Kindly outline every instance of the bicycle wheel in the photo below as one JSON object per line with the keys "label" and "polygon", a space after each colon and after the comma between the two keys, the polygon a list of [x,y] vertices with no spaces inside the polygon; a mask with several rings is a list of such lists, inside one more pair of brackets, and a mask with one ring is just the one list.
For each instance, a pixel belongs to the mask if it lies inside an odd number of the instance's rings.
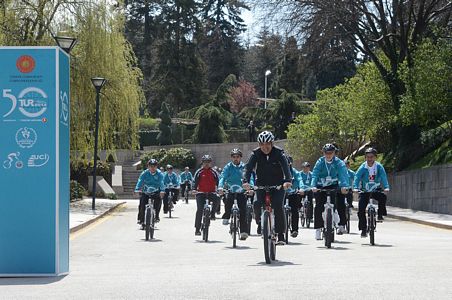
{"label": "bicycle wheel", "polygon": [[334,231],[332,224],[332,210],[330,207],[326,212],[326,226],[325,241],[325,245],[327,248],[331,248],[331,244],[333,239],[333,229]]}
{"label": "bicycle wheel", "polygon": [[152,208],[151,210],[151,214],[150,225],[150,239],[153,239],[154,237],[155,221],[155,212]]}
{"label": "bicycle wheel", "polygon": [[288,240],[289,232],[291,224],[291,212],[288,210],[287,209],[285,213],[286,217],[286,224],[285,239],[285,243],[288,244]]}
{"label": "bicycle wheel", "polygon": [[145,239],[146,241],[149,240],[151,227],[151,211],[150,207],[147,207],[145,213]]}
{"label": "bicycle wheel", "polygon": [[185,200],[186,204],[188,204],[188,200],[189,194],[188,188],[185,193]]}
{"label": "bicycle wheel", "polygon": [[308,215],[307,212],[308,208],[305,208],[304,212],[306,223],[306,227],[309,228],[310,228],[311,219],[306,216]]}
{"label": "bicycle wheel", "polygon": [[233,248],[236,248],[237,234],[238,234],[237,229],[237,213],[235,210],[233,213],[232,230],[231,235],[232,233],[233,243]]}
{"label": "bicycle wheel", "polygon": [[251,232],[252,217],[252,213],[250,208],[248,206],[247,208],[247,212],[246,216],[247,215],[246,219],[247,225],[247,233],[250,234]]}
{"label": "bicycle wheel", "polygon": [[350,209],[351,208],[347,207],[346,212],[346,229],[348,235],[350,232]]}
{"label": "bicycle wheel", "polygon": [[271,251],[272,245],[271,235],[270,220],[270,215],[268,211],[264,211],[262,218],[263,223],[262,230],[262,234],[264,242],[264,254],[265,260],[267,264],[271,264]]}
{"label": "bicycle wheel", "polygon": [[305,227],[306,220],[305,215],[305,209],[303,209],[305,208],[301,209],[300,214],[300,222],[302,227]]}
{"label": "bicycle wheel", "polygon": [[209,229],[210,223],[210,209],[206,209],[204,212],[204,221],[203,236],[203,240],[206,242],[208,242]]}
{"label": "bicycle wheel", "polygon": [[375,211],[371,210],[369,213],[369,231],[370,243],[371,245],[375,245]]}

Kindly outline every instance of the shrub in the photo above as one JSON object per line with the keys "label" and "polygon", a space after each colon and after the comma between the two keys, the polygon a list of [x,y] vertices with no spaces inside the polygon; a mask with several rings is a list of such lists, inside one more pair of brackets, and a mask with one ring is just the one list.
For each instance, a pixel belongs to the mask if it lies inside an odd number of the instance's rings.
{"label": "shrub", "polygon": [[70,183],[70,200],[71,202],[76,200],[78,199],[82,199],[83,197],[83,196],[87,195],[87,191],[86,190],[81,184],[74,180],[71,180]]}
{"label": "shrub", "polygon": [[[86,189],[88,189],[88,176],[92,176],[94,163],[93,160],[89,161],[86,159],[77,159],[71,161],[70,166],[70,178],[78,182]],[[102,176],[111,186],[112,180],[112,171],[110,165],[106,162],[98,160],[97,163],[96,176]]]}
{"label": "shrub", "polygon": [[159,122],[157,119],[149,118],[140,118],[138,122],[139,122],[139,131],[146,131],[157,130],[158,128]]}
{"label": "shrub", "polygon": [[145,153],[141,158],[141,166],[144,170],[148,161],[153,158],[159,161],[159,166],[164,166],[167,164],[171,164],[174,168],[181,169],[188,165],[191,169],[195,167],[196,160],[191,150],[183,148],[173,148],[168,150],[164,149],[161,149]]}

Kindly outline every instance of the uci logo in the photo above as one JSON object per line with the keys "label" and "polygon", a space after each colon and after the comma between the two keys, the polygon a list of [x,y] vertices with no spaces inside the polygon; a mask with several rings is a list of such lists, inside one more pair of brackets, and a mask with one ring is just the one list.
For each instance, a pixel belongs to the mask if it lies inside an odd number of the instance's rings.
{"label": "uci logo", "polygon": [[38,88],[34,87],[26,88],[20,92],[17,98],[11,93],[12,89],[3,89],[3,97],[11,99],[11,109],[5,114],[2,116],[5,118],[9,116],[16,110],[17,106],[19,106],[18,110],[22,113],[21,114],[28,118],[38,118],[46,112],[47,108],[47,94],[42,90]]}

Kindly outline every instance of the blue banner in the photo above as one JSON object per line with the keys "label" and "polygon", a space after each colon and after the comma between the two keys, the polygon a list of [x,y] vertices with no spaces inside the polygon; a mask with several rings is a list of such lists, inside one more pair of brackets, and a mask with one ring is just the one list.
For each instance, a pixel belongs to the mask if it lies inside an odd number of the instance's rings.
{"label": "blue banner", "polygon": [[0,275],[35,275],[55,275],[68,272],[69,202],[69,58],[58,47],[0,47],[0,113],[0,181],[1,185],[0,200]]}

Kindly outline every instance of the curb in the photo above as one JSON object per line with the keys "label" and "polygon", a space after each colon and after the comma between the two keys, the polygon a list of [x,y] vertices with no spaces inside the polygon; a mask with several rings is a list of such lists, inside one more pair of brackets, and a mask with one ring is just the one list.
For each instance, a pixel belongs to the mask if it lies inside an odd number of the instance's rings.
{"label": "curb", "polygon": [[70,228],[70,234],[74,233],[86,227],[100,219],[112,213],[116,210],[120,208],[128,202],[121,202],[108,209],[108,210],[97,216],[96,217],[89,220],[72,228]]}
{"label": "curb", "polygon": [[[428,221],[402,216],[398,215],[392,214],[388,212],[386,217],[399,220],[404,221],[415,223],[432,227],[434,227],[447,230],[452,230],[452,225],[444,224]],[[352,209],[357,212],[358,210],[356,205],[355,208]]]}
{"label": "curb", "polygon": [[452,230],[452,225],[444,224],[428,221],[421,220],[403,216],[396,215],[388,213],[387,216],[388,217],[399,220],[411,222],[423,225],[439,228],[441,229]]}

